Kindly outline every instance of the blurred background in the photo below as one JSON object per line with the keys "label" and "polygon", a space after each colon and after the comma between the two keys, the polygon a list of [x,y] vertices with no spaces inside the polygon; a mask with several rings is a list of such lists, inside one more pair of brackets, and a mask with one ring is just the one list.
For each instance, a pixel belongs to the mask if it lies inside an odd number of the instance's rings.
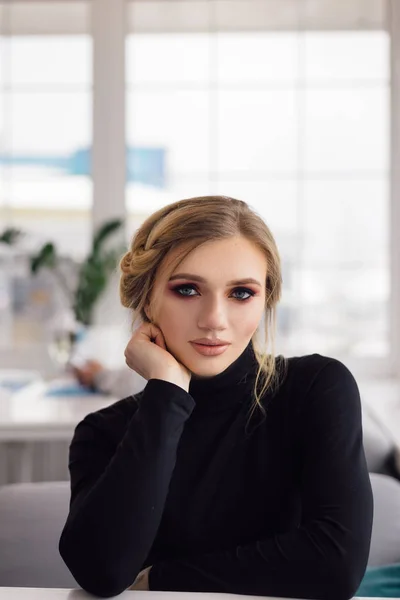
{"label": "blurred background", "polygon": [[[0,299],[1,321],[0,343],[6,348],[7,363],[28,353],[29,361],[47,360],[39,351],[51,299],[45,274],[30,281],[23,264],[21,247],[32,252],[46,242],[55,242],[60,253],[78,261],[88,255],[94,227],[111,218],[124,218],[126,242],[148,213],[175,200],[195,195],[224,194],[243,199],[255,208],[273,230],[283,259],[284,295],[279,311],[279,349],[288,353],[328,353],[346,361],[359,372],[399,373],[399,270],[393,268],[398,243],[389,244],[398,224],[396,177],[391,171],[397,115],[390,98],[397,85],[392,52],[396,50],[398,33],[390,16],[391,3],[384,0],[123,0],[21,2],[14,0],[0,3],[0,231],[12,226],[27,233],[18,246],[18,269],[14,252],[7,282],[3,257]],[[109,302],[96,320],[119,322],[122,313]]]}
{"label": "blurred background", "polygon": [[[276,239],[282,256],[284,292],[278,311],[277,352],[289,355],[317,352],[341,359],[361,382],[380,383],[372,402],[382,395],[382,385],[396,386],[400,375],[400,181],[397,167],[400,157],[400,9],[397,0],[59,0],[0,1],[0,240],[0,366],[4,369],[3,388],[17,390],[30,379],[49,381],[61,374],[79,338],[88,344],[79,356],[95,358],[111,369],[124,366],[123,348],[130,332],[130,316],[119,306],[117,273],[106,264],[129,240],[136,229],[151,212],[172,201],[196,195],[225,194],[245,200],[265,219]],[[103,244],[101,283],[87,276],[94,263],[94,242],[99,232]],[[15,421],[27,412],[26,393],[6,411]],[[400,421],[391,412],[388,422],[397,422],[394,433],[400,440]],[[82,311],[90,296],[90,311],[82,317]],[[397,390],[390,408],[400,403]],[[40,410],[30,404],[33,420]]]}
{"label": "blurred background", "polygon": [[74,584],[56,549],[69,504],[68,448],[76,426],[84,417],[144,388],[146,382],[124,364],[124,348],[131,334],[130,315],[119,303],[117,260],[144,219],[161,206],[186,197],[223,193],[246,201],[267,221],[278,243],[283,267],[283,297],[278,309],[277,352],[288,356],[318,353],[340,359],[354,374],[360,391],[364,447],[374,493],[375,517],[369,565],[400,564],[400,0],[0,0],[0,586],[70,587]]}

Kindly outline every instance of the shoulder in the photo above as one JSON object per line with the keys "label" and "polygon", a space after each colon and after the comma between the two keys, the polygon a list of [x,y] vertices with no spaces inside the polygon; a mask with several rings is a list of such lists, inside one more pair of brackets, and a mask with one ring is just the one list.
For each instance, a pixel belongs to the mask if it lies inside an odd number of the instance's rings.
{"label": "shoulder", "polygon": [[358,386],[354,376],[344,363],[335,358],[316,353],[308,355],[291,357],[286,359],[287,368],[285,381],[282,387],[282,393],[287,399],[290,405],[295,405],[299,411],[315,408],[329,404],[337,407],[344,406],[349,410],[354,409],[358,412],[360,405],[360,398]]}
{"label": "shoulder", "polygon": [[305,391],[310,391],[312,387],[321,386],[334,382],[352,386],[356,385],[354,376],[345,364],[339,360],[335,358],[316,353],[308,355],[287,358],[287,377],[288,381],[296,382],[297,387],[300,383]]}
{"label": "shoulder", "polygon": [[298,375],[303,384],[302,391],[298,406],[298,415],[303,425],[303,430],[313,434],[317,431],[328,433],[333,430],[349,436],[351,432],[358,431],[361,426],[361,400],[358,386],[354,376],[346,365],[337,359],[316,354],[299,358],[297,364]]}
{"label": "shoulder", "polygon": [[143,391],[127,397],[97,411],[92,412],[85,416],[83,420],[79,422],[75,429],[73,442],[93,441],[100,437],[106,442],[108,441],[114,444],[119,442],[123,436],[130,421],[138,408]]}

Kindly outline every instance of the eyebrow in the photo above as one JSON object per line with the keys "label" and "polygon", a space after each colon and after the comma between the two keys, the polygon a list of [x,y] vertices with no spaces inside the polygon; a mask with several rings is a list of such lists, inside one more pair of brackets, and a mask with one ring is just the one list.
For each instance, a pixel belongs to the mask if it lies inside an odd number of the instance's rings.
{"label": "eyebrow", "polygon": [[[179,279],[186,279],[195,281],[203,283],[207,283],[206,279],[200,276],[187,273],[180,273],[171,276],[169,281],[173,281]],[[252,283],[262,287],[260,282],[253,278],[246,278],[238,280],[234,280],[227,282],[226,286],[235,285],[240,285]]]}

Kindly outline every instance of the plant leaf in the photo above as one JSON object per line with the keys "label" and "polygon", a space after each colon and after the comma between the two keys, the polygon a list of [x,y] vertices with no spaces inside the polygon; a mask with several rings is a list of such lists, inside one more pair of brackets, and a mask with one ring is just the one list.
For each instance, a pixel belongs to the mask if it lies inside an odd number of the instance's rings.
{"label": "plant leaf", "polygon": [[46,243],[39,251],[36,255],[32,256],[30,261],[31,271],[33,274],[38,273],[40,269],[44,267],[53,268],[56,266],[57,258],[54,243]]}
{"label": "plant leaf", "polygon": [[0,242],[7,243],[5,244],[13,245],[21,236],[25,235],[22,231],[16,228],[10,227],[11,228],[6,228],[0,236]]}
{"label": "plant leaf", "polygon": [[120,228],[123,224],[123,220],[119,219],[115,219],[107,222],[97,231],[93,239],[92,254],[97,254],[104,242],[109,236]]}

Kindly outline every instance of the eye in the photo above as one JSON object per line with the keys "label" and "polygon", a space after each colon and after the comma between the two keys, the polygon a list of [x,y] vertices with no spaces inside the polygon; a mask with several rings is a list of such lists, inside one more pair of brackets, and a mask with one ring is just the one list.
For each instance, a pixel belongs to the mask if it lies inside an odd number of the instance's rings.
{"label": "eye", "polygon": [[[173,290],[176,294],[182,297],[193,297],[198,295],[195,286],[190,284],[184,284],[182,285],[176,286]],[[248,300],[255,295],[255,292],[247,288],[236,288],[232,293],[234,299],[240,302],[244,302]],[[188,293],[191,291],[196,293]]]}
{"label": "eye", "polygon": [[238,300],[242,302],[249,300],[249,299],[255,295],[255,291],[254,293],[252,290],[245,288],[236,288],[234,291],[234,293],[245,294],[247,294],[247,297],[241,298],[240,297],[236,298]]}
{"label": "eye", "polygon": [[177,294],[181,296],[188,297],[195,295],[193,294],[182,293],[182,290],[190,290],[195,291],[195,290],[194,286],[186,284],[178,286],[174,288],[173,287],[173,291],[177,293]]}

